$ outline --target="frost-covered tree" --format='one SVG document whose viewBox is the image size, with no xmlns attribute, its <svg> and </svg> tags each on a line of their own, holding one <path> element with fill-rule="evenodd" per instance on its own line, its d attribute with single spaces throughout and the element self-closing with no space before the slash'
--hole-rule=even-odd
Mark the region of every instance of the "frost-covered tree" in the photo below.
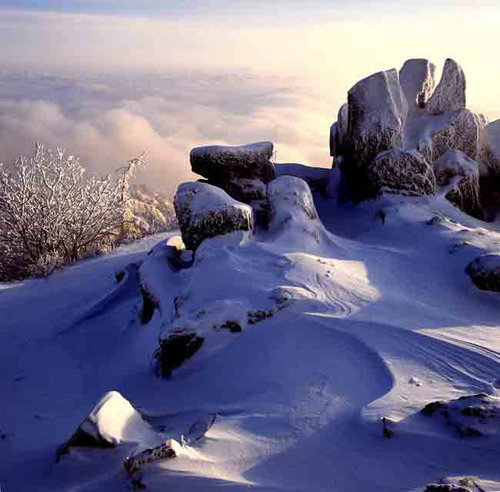
<svg viewBox="0 0 500 492">
<path fill-rule="evenodd" d="M 59 149 L 52 151 L 37 143 L 34 154 L 30 157 L 21 157 L 10 166 L 0 164 L 0 279 L 20 278 L 35 273 L 47 273 L 53 264 L 73 262 L 90 251 L 101 249 L 116 242 L 123 233 L 126 208 L 129 197 L 129 184 L 136 171 L 143 164 L 143 155 L 129 161 L 127 166 L 110 175 L 103 177 L 88 174 L 77 158 Z"/>
</svg>

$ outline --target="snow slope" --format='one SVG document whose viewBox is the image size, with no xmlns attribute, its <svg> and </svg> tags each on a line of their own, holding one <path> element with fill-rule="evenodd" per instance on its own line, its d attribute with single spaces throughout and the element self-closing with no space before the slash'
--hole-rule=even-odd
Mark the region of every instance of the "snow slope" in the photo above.
<svg viewBox="0 0 500 492">
<path fill-rule="evenodd" d="M 145 468 L 144 480 L 149 490 L 224 490 L 309 491 L 416 491 L 445 476 L 476 476 L 485 490 L 500 490 L 499 443 L 495 438 L 461 439 L 449 429 L 418 413 L 428 402 L 495 390 L 491 383 L 500 376 L 500 294 L 478 291 L 466 275 L 465 266 L 479 254 L 499 250 L 500 233 L 458 211 L 441 196 L 421 198 L 386 196 L 353 208 L 316 196 L 316 204 L 321 220 L 306 230 L 257 231 L 252 240 L 238 233 L 203 242 L 193 267 L 176 272 L 169 270 L 161 244 L 149 257 L 145 254 L 159 237 L 135 243 L 111 255 L 75 265 L 47 279 L 0 287 L 1 328 L 0 389 L 4 399 L 0 409 L 0 484 L 5 491 L 48 490 L 114 491 L 131 490 L 121 464 L 126 455 L 147 445 L 146 441 L 103 450 L 79 449 L 55 464 L 53 455 L 105 393 L 114 389 L 176 436 L 201 414 L 216 412 L 219 416 L 204 440 L 189 447 L 181 457 Z M 160 334 L 168 333 L 179 320 L 204 333 L 209 341 L 167 381 L 153 376 L 152 359 Z M 244 326 L 241 333 L 210 329 L 214 323 L 260 309 L 270 309 L 278 292 L 290 301 L 269 319 Z M 161 305 L 148 325 L 139 324 L 139 274 Z M 122 283 L 115 284 L 114 273 L 139 260 L 146 260 L 140 268 L 130 266 Z M 381 417 L 391 418 L 394 435 L 390 440 L 382 435 Z M 173 298 L 184 299 L 174 325 Z"/>
</svg>

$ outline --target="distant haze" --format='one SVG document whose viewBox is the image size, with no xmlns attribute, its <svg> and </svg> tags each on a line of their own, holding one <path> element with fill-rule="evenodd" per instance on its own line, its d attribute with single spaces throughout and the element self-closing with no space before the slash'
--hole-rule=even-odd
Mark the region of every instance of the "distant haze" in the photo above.
<svg viewBox="0 0 500 492">
<path fill-rule="evenodd" d="M 29 153 L 35 140 L 69 149 L 91 168 L 105 173 L 146 149 L 149 166 L 140 180 L 171 193 L 181 180 L 191 179 L 188 156 L 191 146 L 212 143 L 238 144 L 260 140 L 272 140 L 276 146 L 278 161 L 299 162 L 321 166 L 331 165 L 328 153 L 328 128 L 355 81 L 380 70 L 400 67 L 406 58 L 423 57 L 432 59 L 439 69 L 447 56 L 455 58 L 467 72 L 468 106 L 492 119 L 500 117 L 500 65 L 496 60 L 500 7 L 497 2 L 424 1 L 418 2 L 359 1 L 343 7 L 346 2 L 303 2 L 287 0 L 274 7 L 263 1 L 142 1 L 138 9 L 133 1 L 0 1 L 0 160 L 10 160 L 20 153 Z"/>
</svg>

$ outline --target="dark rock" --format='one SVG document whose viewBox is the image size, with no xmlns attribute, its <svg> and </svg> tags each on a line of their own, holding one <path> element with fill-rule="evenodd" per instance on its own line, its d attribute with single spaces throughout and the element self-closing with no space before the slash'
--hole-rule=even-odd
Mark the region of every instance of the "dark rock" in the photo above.
<svg viewBox="0 0 500 492">
<path fill-rule="evenodd" d="M 472 281 L 479 289 L 484 290 L 500 292 L 500 253 L 488 254 L 480 256 L 472 261 L 467 267 L 466 270 Z"/>
<path fill-rule="evenodd" d="M 169 377 L 171 374 L 173 369 L 180 367 L 186 360 L 190 358 L 200 349 L 204 342 L 204 339 L 195 333 L 181 333 L 179 334 L 173 334 L 164 339 L 160 339 L 160 347 L 157 355 L 159 359 L 159 366 L 163 377 Z"/>
</svg>

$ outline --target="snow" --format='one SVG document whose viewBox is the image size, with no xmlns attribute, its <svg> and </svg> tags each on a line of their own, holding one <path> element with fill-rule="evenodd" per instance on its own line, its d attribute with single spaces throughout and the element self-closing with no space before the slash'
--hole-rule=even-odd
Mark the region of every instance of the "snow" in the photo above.
<svg viewBox="0 0 500 492">
<path fill-rule="evenodd" d="M 116 390 L 155 425 L 161 423 L 165 439 L 177 439 L 202 414 L 218 413 L 217 420 L 204 439 L 189 445 L 177 458 L 144 466 L 142 479 L 149 490 L 247 490 L 251 488 L 273 491 L 420 491 L 444 477 L 471 476 L 487 491 L 499 490 L 498 434 L 466 440 L 419 411 L 430 402 L 481 393 L 492 394 L 500 374 L 499 293 L 478 290 L 464 271 L 468 263 L 480 255 L 498 252 L 500 233 L 494 227 L 463 214 L 440 195 L 431 197 L 383 196 L 355 207 L 315 195 L 316 219 L 296 211 L 286 227 L 275 231 L 257 230 L 252 237 L 240 231 L 206 240 L 198 248 L 192 268 L 175 269 L 170 265 L 164 235 L 133 243 L 109 255 L 76 264 L 47 278 L 0 286 L 1 337 L 0 390 L 5 397 L 0 408 L 0 485 L 4 491 L 117 490 L 130 490 L 122 460 L 139 446 L 125 441 L 114 449 L 78 449 L 54 463 L 55 453 L 107 391 Z M 206 336 L 208 342 L 166 380 L 155 377 L 152 364 L 159 337 L 185 326 Z M 140 282 L 152 291 L 160 304 L 149 324 L 141 325 L 137 312 L 141 303 Z M 221 322 L 235 319 L 243 324 L 241 333 L 220 329 Z M 141 267 L 129 268 L 124 287 L 116 284 L 115 273 L 141 261 Z M 248 312 L 271 311 L 270 317 L 250 324 Z M 386 417 L 394 433 L 390 439 L 383 436 L 381 418 Z M 303 227 L 313 224 L 316 235 L 303 234 Z"/>
</svg>

